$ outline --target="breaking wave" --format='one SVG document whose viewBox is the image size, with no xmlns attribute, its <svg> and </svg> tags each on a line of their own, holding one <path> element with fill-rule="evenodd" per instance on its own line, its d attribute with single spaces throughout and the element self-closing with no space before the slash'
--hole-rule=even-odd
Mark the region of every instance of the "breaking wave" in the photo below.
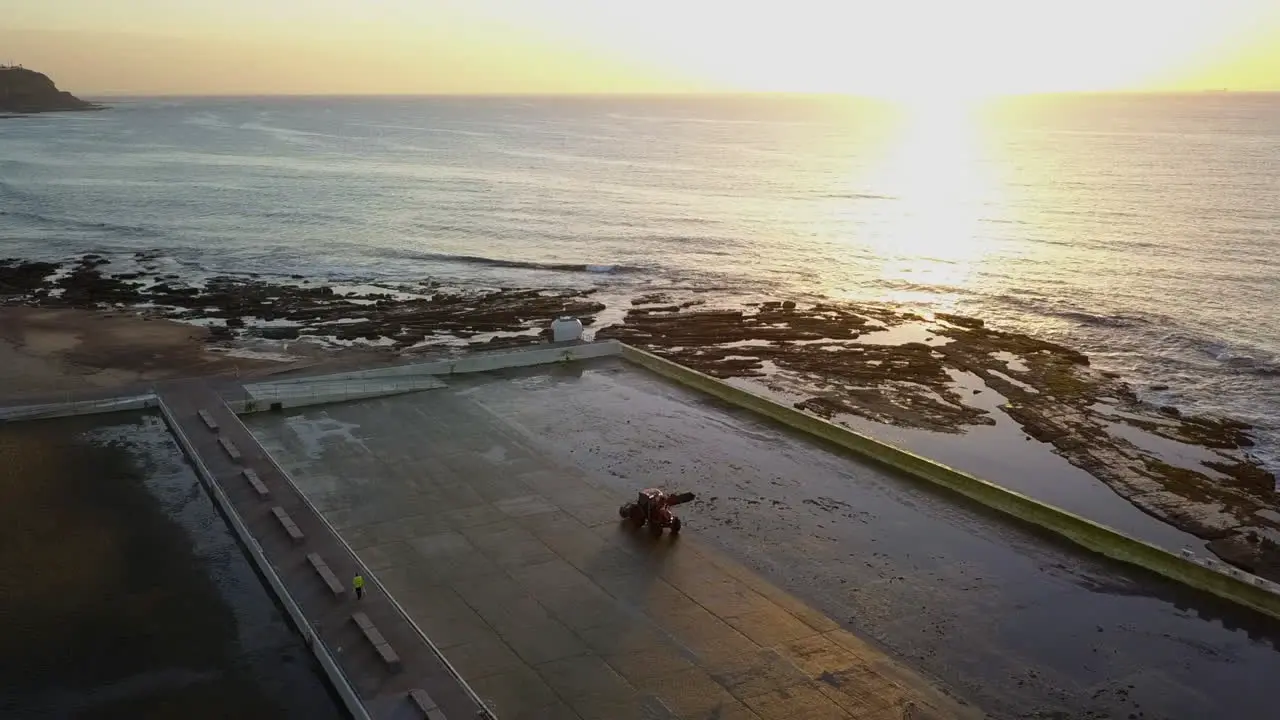
<svg viewBox="0 0 1280 720">
<path fill-rule="evenodd" d="M 1070 310 L 1062 310 L 1052 313 L 1059 317 L 1078 322 L 1082 324 L 1103 327 L 1127 327 L 1151 323 L 1148 319 L 1135 315 L 1122 314 L 1110 315 L 1097 314 L 1084 311 Z"/>
<path fill-rule="evenodd" d="M 1235 347 L 1219 342 L 1209 342 L 1204 344 L 1203 350 L 1219 363 L 1231 369 L 1263 376 L 1280 376 L 1280 362 L 1261 351 L 1248 348 Z"/>
<path fill-rule="evenodd" d="M 36 225 L 83 232 L 99 232 L 115 234 L 130 237 L 159 237 L 160 233 L 147 227 L 101 222 L 90 222 L 44 215 L 37 213 L 18 210 L 0 210 L 0 216 L 10 217 Z"/>
<path fill-rule="evenodd" d="M 418 252 L 392 252 L 384 253 L 403 259 L 411 259 L 499 268 L 540 270 L 549 271 L 606 274 L 618 274 L 642 272 L 645 268 L 614 264 L 573 263 L 542 262 L 506 259 L 472 255 Z"/>
</svg>

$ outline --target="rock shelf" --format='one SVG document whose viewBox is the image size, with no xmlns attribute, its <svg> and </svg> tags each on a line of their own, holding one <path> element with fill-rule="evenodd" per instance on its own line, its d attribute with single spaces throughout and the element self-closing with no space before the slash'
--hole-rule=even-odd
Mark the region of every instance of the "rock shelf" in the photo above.
<svg viewBox="0 0 1280 720">
<path fill-rule="evenodd" d="M 142 272 L 108 273 L 109 260 L 89 254 L 70 265 L 12 260 L 0 260 L 0 303 L 85 309 L 138 308 L 167 318 L 207 323 L 213 338 L 259 337 L 274 340 L 290 340 L 306 336 L 323 337 L 343 341 L 377 341 L 402 350 L 426 343 L 476 339 L 493 347 L 540 342 L 551 319 L 571 314 L 590 324 L 604 305 L 588 298 L 592 291 L 507 289 L 480 292 L 448 291 L 429 283 L 405 289 L 413 292 L 338 292 L 332 286 L 274 282 L 250 277 L 215 276 L 199 287 L 183 285 L 170 276 Z"/>
<path fill-rule="evenodd" d="M 1070 348 L 1024 335 L 988 329 L 981 319 L 940 313 L 929 319 L 880 307 L 769 301 L 732 309 L 683 310 L 669 297 L 647 297 L 631 308 L 622 324 L 602 329 L 597 336 L 622 340 L 718 378 L 748 380 L 792 400 L 796 407 L 839 423 L 854 418 L 943 433 L 962 433 L 975 426 L 997 424 L 992 413 L 971 401 L 974 395 L 993 391 L 1004 398 L 998 407 L 1031 439 L 1050 445 L 1054 452 L 1103 481 L 1117 493 L 1147 513 L 1208 541 L 1208 547 L 1228 562 L 1273 579 L 1280 579 L 1280 527 L 1274 476 L 1247 457 L 1250 426 L 1229 419 L 1183 416 L 1172 409 L 1145 406 L 1122 380 L 1091 368 L 1087 356 Z M 1211 459 L 1196 468 L 1172 463 L 1110 430 L 1119 422 L 1202 451 Z"/>
</svg>

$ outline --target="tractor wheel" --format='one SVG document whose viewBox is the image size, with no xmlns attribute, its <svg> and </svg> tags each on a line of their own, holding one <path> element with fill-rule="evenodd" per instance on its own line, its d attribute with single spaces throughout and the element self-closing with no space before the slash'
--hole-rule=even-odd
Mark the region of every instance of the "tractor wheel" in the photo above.
<svg viewBox="0 0 1280 720">
<path fill-rule="evenodd" d="M 677 534 L 680 532 L 682 524 L 680 518 L 673 518 L 671 522 L 671 530 L 672 534 Z"/>
<path fill-rule="evenodd" d="M 663 531 L 663 527 L 660 523 L 656 522 L 651 522 L 650 527 L 651 533 L 655 536 L 660 536 Z"/>
<path fill-rule="evenodd" d="M 627 518 L 629 515 L 629 511 L 628 506 L 624 504 L 619 507 L 619 514 L 620 518 Z"/>
</svg>

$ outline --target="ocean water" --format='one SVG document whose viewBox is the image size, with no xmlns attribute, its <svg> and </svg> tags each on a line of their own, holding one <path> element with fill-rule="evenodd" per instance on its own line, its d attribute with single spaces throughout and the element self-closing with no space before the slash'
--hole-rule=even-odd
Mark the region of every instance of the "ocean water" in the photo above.
<svg viewBox="0 0 1280 720">
<path fill-rule="evenodd" d="M 109 112 L 0 120 L 0 256 L 59 258 L 85 252 L 161 251 L 174 272 L 294 274 L 346 280 L 436 280 L 466 284 L 603 287 L 619 294 L 698 288 L 727 299 L 752 296 L 829 297 L 966 313 L 1085 350 L 1097 366 L 1121 372 L 1152 402 L 1234 417 L 1259 425 L 1257 456 L 1280 467 L 1280 95 L 1206 94 L 1178 96 L 1104 96 L 1025 99 L 978 107 L 897 107 L 865 101 L 804 98 L 476 98 L 141 99 L 117 101 Z"/>
</svg>

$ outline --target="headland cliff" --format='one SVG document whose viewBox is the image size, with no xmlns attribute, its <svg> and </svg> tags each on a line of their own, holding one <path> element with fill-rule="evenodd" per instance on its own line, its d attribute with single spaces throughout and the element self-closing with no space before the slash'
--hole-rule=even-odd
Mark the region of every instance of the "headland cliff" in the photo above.
<svg viewBox="0 0 1280 720">
<path fill-rule="evenodd" d="M 41 73 L 18 66 L 0 66 L 0 113 L 32 113 L 62 111 L 80 111 L 102 109 L 97 105 L 84 101 L 67 92 L 59 90 L 49 77 Z"/>
</svg>

